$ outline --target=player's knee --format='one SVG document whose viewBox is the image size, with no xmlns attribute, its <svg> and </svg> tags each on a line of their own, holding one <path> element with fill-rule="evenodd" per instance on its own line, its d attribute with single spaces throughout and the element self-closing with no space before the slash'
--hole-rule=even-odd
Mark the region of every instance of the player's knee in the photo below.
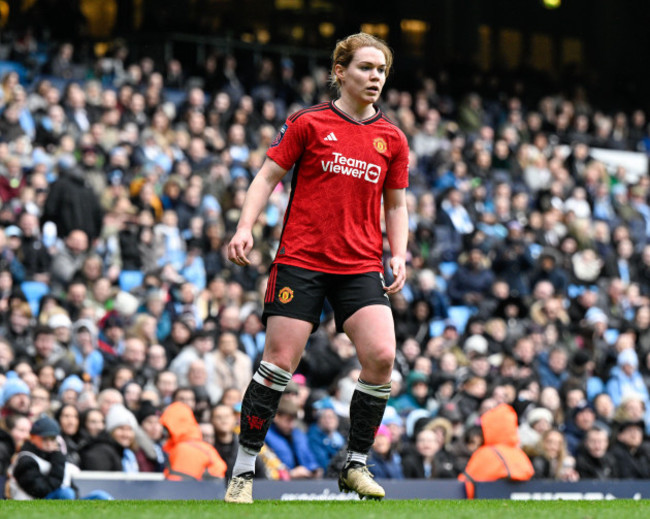
<svg viewBox="0 0 650 519">
<path fill-rule="evenodd" d="M 370 359 L 374 372 L 388 375 L 392 372 L 395 356 L 393 348 L 388 346 L 386 347 L 378 348 L 376 352 L 374 352 Z"/>
</svg>

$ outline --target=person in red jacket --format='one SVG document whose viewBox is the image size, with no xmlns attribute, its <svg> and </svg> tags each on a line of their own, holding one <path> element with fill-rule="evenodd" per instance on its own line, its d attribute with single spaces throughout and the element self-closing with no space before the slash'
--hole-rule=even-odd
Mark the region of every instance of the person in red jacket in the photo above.
<svg viewBox="0 0 650 519">
<path fill-rule="evenodd" d="M 181 402 L 174 402 L 167 407 L 160 419 L 161 423 L 169 433 L 169 437 L 163 448 L 168 457 L 164 471 L 166 479 L 177 481 L 190 479 L 199 480 L 218 478 L 224 478 L 227 468 L 226 464 L 213 446 L 202 439 L 202 433 L 191 409 L 188 405 Z"/>
<path fill-rule="evenodd" d="M 528 481 L 534 476 L 534 469 L 529 458 L 519 446 L 519 440 L 516 413 L 512 407 L 506 404 L 502 404 L 484 413 L 481 417 L 481 426 L 484 438 L 483 445 L 473 453 L 463 473 L 459 475 L 458 479 L 465 482 L 468 499 L 474 499 L 474 482 L 481 482 L 496 481 L 502 479 L 507 479 L 515 481 Z"/>
</svg>

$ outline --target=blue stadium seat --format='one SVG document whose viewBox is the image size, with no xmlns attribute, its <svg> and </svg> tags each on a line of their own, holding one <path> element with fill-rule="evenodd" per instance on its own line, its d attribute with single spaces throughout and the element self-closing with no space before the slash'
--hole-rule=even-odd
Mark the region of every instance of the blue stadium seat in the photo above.
<svg viewBox="0 0 650 519">
<path fill-rule="evenodd" d="M 119 279 L 119 283 L 120 289 L 126 292 L 130 292 L 134 288 L 138 287 L 142 284 L 144 277 L 144 273 L 140 271 L 136 270 L 125 270 L 120 272 Z"/>
<path fill-rule="evenodd" d="M 50 292 L 50 288 L 46 283 L 38 281 L 25 281 L 21 283 L 20 287 L 26 298 L 30 306 L 33 315 L 37 316 L 39 312 L 39 307 L 42 297 Z"/>
<path fill-rule="evenodd" d="M 181 106 L 187 98 L 187 94 L 186 90 L 172 89 L 167 88 L 163 90 L 163 96 L 165 100 L 174 104 L 177 108 Z"/>
<path fill-rule="evenodd" d="M 614 328 L 610 328 L 605 331 L 603 337 L 605 340 L 609 345 L 613 345 L 616 341 L 617 340 L 620 333 L 619 329 Z"/>
<path fill-rule="evenodd" d="M 2 60 L 4 61 L 0 61 L 0 78 L 4 77 L 8 72 L 15 72 L 18 74 L 20 83 L 24 84 L 28 78 L 28 71 L 26 67 L 22 64 L 18 62 L 10 61 L 6 61 Z"/>
<path fill-rule="evenodd" d="M 439 337 L 443 332 L 448 322 L 444 319 L 432 319 L 429 325 L 429 332 L 432 337 Z"/>
<path fill-rule="evenodd" d="M 441 262 L 438 266 L 440 273 L 443 278 L 447 279 L 451 278 L 458 268 L 458 263 L 454 261 L 444 261 L 446 262 Z"/>
<path fill-rule="evenodd" d="M 462 305 L 455 306 L 450 306 L 448 309 L 449 317 L 449 321 L 453 323 L 456 327 L 459 333 L 460 334 L 464 333 L 467 323 L 471 316 L 475 314 L 477 310 L 475 307 Z"/>
</svg>

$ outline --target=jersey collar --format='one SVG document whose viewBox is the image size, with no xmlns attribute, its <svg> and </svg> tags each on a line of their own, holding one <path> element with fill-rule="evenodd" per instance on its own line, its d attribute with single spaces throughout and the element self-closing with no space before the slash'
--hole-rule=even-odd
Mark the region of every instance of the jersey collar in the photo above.
<svg viewBox="0 0 650 519">
<path fill-rule="evenodd" d="M 353 124 L 360 125 L 368 125 L 373 123 L 381 118 L 382 114 L 381 110 L 375 105 L 376 113 L 369 118 L 361 121 L 358 121 L 350 117 L 344 112 L 336 107 L 334 101 L 330 101 L 330 106 L 333 111 L 339 116 L 345 120 Z"/>
</svg>

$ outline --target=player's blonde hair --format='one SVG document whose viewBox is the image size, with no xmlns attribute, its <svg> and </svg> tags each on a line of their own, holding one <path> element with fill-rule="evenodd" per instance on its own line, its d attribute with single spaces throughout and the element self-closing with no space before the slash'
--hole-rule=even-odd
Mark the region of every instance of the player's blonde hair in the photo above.
<svg viewBox="0 0 650 519">
<path fill-rule="evenodd" d="M 332 55 L 332 66 L 330 76 L 330 83 L 333 88 L 340 89 L 340 82 L 335 73 L 335 69 L 336 65 L 340 65 L 347 69 L 356 51 L 363 47 L 373 47 L 378 49 L 384 54 L 386 61 L 386 77 L 390 73 L 393 60 L 393 53 L 386 43 L 381 39 L 367 33 L 357 33 L 346 37 L 342 40 L 338 41 Z"/>
</svg>

